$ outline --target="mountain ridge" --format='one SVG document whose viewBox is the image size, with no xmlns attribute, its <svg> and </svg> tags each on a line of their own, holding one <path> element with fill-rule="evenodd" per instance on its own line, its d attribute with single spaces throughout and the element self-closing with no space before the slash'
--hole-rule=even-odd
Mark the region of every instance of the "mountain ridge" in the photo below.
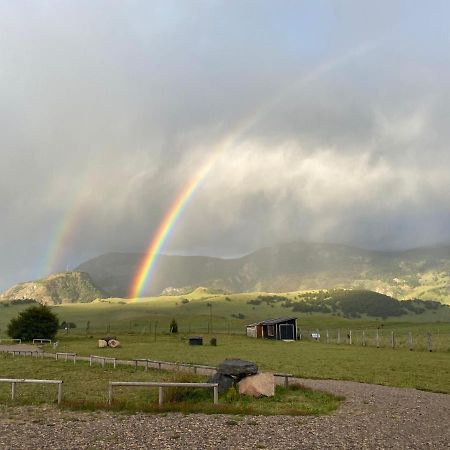
<svg viewBox="0 0 450 450">
<path fill-rule="evenodd" d="M 71 271 L 52 274 L 47 277 L 41 279 L 19 283 L 13 286 L 0 294 L 0 301 L 7 301 L 23 299 L 33 299 L 40 303 L 47 305 L 52 305 L 66 303 L 79 303 L 90 302 L 98 298 L 106 298 L 108 294 L 93 283 L 89 274 L 82 272 Z"/>
<path fill-rule="evenodd" d="M 149 287 L 143 295 L 157 295 L 166 289 L 179 289 L 200 286 L 232 292 L 248 292 L 253 291 L 282 292 L 312 289 L 341 288 L 368 289 L 402 299 L 417 298 L 436 300 L 450 304 L 450 245 L 416 248 L 398 251 L 394 250 L 369 250 L 342 244 L 291 242 L 262 248 L 238 258 L 224 258 L 204 256 L 160 255 Z M 74 270 L 88 272 L 94 283 L 113 296 L 126 297 L 135 272 L 144 254 L 111 252 L 94 258 L 81 264 Z"/>
</svg>

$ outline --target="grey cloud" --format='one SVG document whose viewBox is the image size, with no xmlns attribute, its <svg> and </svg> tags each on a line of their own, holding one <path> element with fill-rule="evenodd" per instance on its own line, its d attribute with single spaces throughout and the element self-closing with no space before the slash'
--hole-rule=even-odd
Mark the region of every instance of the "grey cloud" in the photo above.
<svg viewBox="0 0 450 450">
<path fill-rule="evenodd" d="M 449 128 L 449 40 L 444 36 L 443 3 L 437 2 L 430 8 L 411 7 L 405 16 L 405 2 L 379 2 L 361 7 L 359 2 L 286 2 L 281 6 L 272 2 L 208 2 L 62 1 L 0 4 L 0 204 L 2 209 L 1 286 L 45 274 L 43 261 L 58 229 L 70 213 L 76 225 L 65 241 L 55 268 L 78 265 L 83 259 L 108 251 L 142 251 L 173 200 L 207 158 L 218 149 L 228 135 L 236 137 L 199 188 L 168 241 L 167 252 L 239 255 L 264 245 L 294 239 L 338 241 L 379 248 L 414 246 L 450 240 L 449 196 Z"/>
</svg>

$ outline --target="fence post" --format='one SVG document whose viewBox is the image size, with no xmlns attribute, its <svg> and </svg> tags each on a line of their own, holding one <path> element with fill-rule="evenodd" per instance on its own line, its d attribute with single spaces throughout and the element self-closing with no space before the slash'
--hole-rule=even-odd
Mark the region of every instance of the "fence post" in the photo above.
<svg viewBox="0 0 450 450">
<path fill-rule="evenodd" d="M 89 365 L 91 368 L 92 364 L 92 356 L 90 356 L 89 359 Z"/>
<path fill-rule="evenodd" d="M 57 402 L 59 406 L 60 405 L 62 401 L 63 395 L 63 382 L 61 381 L 62 382 L 58 384 L 58 398 Z"/>
<path fill-rule="evenodd" d="M 218 404 L 218 386 L 214 386 L 214 404 Z"/>
<path fill-rule="evenodd" d="M 349 345 L 352 345 L 352 332 L 353 331 L 349 330 Z"/>
<path fill-rule="evenodd" d="M 158 400 L 160 407 L 163 403 L 164 398 L 163 387 L 161 386 L 159 386 L 159 395 Z"/>
<path fill-rule="evenodd" d="M 380 345 L 379 344 L 379 331 L 377 328 L 376 335 L 376 346 L 378 349 Z"/>
<path fill-rule="evenodd" d="M 340 344 L 340 330 L 338 330 L 337 333 L 337 344 Z"/>
<path fill-rule="evenodd" d="M 326 333 L 326 342 L 328 345 L 329 341 L 329 332 L 327 328 Z"/>
<path fill-rule="evenodd" d="M 111 383 L 109 384 L 108 397 L 108 404 L 110 405 L 112 404 L 113 392 L 113 387 Z"/>
<path fill-rule="evenodd" d="M 392 348 L 395 348 L 395 335 L 393 330 L 391 333 L 391 344 Z"/>
<path fill-rule="evenodd" d="M 16 389 L 16 383 L 12 382 L 11 385 L 11 399 L 13 400 L 15 399 Z"/>
<path fill-rule="evenodd" d="M 408 340 L 409 350 L 412 351 L 413 349 L 413 339 L 412 334 L 410 331 L 408 334 Z"/>
<path fill-rule="evenodd" d="M 365 330 L 363 330 L 362 333 L 362 346 L 366 346 L 366 341 Z"/>
<path fill-rule="evenodd" d="M 427 339 L 428 351 L 431 352 L 432 352 L 432 335 L 429 331 L 427 334 Z"/>
</svg>

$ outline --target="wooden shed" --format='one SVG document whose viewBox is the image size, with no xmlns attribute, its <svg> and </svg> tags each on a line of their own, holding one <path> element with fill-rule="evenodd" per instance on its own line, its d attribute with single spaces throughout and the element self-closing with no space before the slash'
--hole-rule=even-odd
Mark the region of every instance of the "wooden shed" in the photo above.
<svg viewBox="0 0 450 450">
<path fill-rule="evenodd" d="M 261 338 L 283 340 L 297 340 L 297 317 L 281 317 L 279 318 L 269 319 L 247 325 L 246 329 L 247 331 L 247 336 L 257 338 Z"/>
</svg>

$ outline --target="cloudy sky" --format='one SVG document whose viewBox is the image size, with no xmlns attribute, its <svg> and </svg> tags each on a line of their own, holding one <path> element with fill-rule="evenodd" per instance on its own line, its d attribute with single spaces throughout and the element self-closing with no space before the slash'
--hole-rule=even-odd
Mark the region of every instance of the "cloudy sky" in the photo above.
<svg viewBox="0 0 450 450">
<path fill-rule="evenodd" d="M 89 258 L 110 251 L 143 251 L 173 201 L 213 154 L 219 155 L 175 226 L 164 250 L 169 253 L 236 256 L 273 243 L 298 240 L 346 243 L 368 248 L 397 249 L 450 242 L 450 36 L 448 29 L 450 6 L 447 1 L 226 1 L 95 1 L 20 1 L 0 0 L 0 203 L 1 207 L 0 288 L 57 270 L 75 266 Z"/>
</svg>

